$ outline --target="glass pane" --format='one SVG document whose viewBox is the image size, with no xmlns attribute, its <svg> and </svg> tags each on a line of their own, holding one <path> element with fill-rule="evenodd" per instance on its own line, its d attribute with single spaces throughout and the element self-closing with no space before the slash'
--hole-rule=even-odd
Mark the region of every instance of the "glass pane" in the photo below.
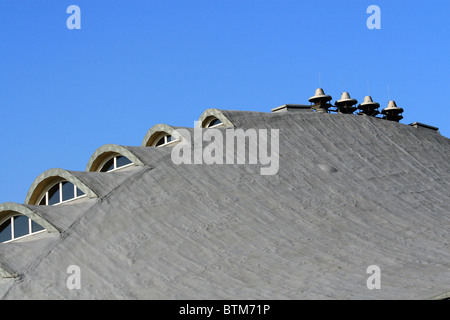
<svg viewBox="0 0 450 320">
<path fill-rule="evenodd" d="M 66 201 L 74 198 L 75 197 L 74 192 L 74 186 L 72 183 L 65 181 L 67 182 L 62 182 L 62 201 Z"/>
<path fill-rule="evenodd" d="M 86 194 L 78 188 L 77 189 L 77 197 L 81 197 L 82 196 Z"/>
<path fill-rule="evenodd" d="M 60 202 L 59 185 L 59 183 L 54 186 L 48 191 L 48 205 L 52 205 L 56 204 Z"/>
<path fill-rule="evenodd" d="M 116 162 L 117 160 L 117 168 L 127 165 L 131 163 L 132 163 L 129 159 L 123 156 L 118 156 Z"/>
<path fill-rule="evenodd" d="M 31 221 L 32 233 L 37 232 L 43 230 L 45 229 L 40 225 L 33 221 Z"/>
<path fill-rule="evenodd" d="M 46 196 L 45 193 L 42 199 L 39 204 L 40 205 L 46 205 Z"/>
<path fill-rule="evenodd" d="M 170 135 L 165 136 L 167 137 L 167 142 L 173 141 L 175 139 Z"/>
<path fill-rule="evenodd" d="M 154 145 L 156 146 L 160 146 L 164 144 L 165 142 L 165 137 L 163 137 Z"/>
<path fill-rule="evenodd" d="M 20 215 L 22 216 L 16 216 L 12 219 L 14 219 L 14 238 L 16 238 L 29 234 L 29 218 L 26 216 Z"/>
<path fill-rule="evenodd" d="M 0 225 L 0 242 L 4 242 L 10 240 L 11 240 L 11 219 L 7 219 L 4 223 Z"/>
<path fill-rule="evenodd" d="M 105 165 L 101 168 L 100 172 L 106 172 L 114 169 L 114 158 L 111 159 L 105 163 Z"/>
<path fill-rule="evenodd" d="M 219 119 L 215 119 L 213 120 L 209 123 L 208 127 L 211 127 L 222 123 Z"/>
</svg>

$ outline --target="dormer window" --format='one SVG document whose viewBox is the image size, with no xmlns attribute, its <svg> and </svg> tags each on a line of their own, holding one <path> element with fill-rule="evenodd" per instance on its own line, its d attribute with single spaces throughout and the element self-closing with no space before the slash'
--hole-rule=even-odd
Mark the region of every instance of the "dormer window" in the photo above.
<svg viewBox="0 0 450 320">
<path fill-rule="evenodd" d="M 223 111 L 218 109 L 212 108 L 213 109 L 208 109 L 203 112 L 198 121 L 195 127 L 208 128 L 224 127 L 227 128 L 233 127 L 235 126 L 228 118 L 224 113 Z"/>
<path fill-rule="evenodd" d="M 92 172 L 110 172 L 115 171 L 120 169 L 129 168 L 137 166 L 143 166 L 145 165 L 136 154 L 136 150 L 131 147 L 127 147 L 119 145 L 111 144 L 107 144 L 97 149 L 94 153 L 90 158 L 85 171 Z"/>
<path fill-rule="evenodd" d="M 41 226 L 26 216 L 24 215 L 16 215 L 8 218 L 0 224 L 0 243 L 10 242 L 11 241 L 20 239 L 30 235 L 45 231 L 45 229 Z"/>
<path fill-rule="evenodd" d="M 157 124 L 148 130 L 143 140 L 142 145 L 144 147 L 155 147 L 172 146 L 185 140 L 187 138 L 182 134 L 177 130 L 184 129 L 180 131 L 183 131 L 187 128 L 178 127 L 174 127 L 164 124 Z"/>
<path fill-rule="evenodd" d="M 38 205 L 56 205 L 74 200 L 85 196 L 85 193 L 78 188 L 70 182 L 66 181 L 62 181 L 57 183 L 50 188 L 48 190 L 43 196 Z"/>
<path fill-rule="evenodd" d="M 173 136 L 169 134 L 165 134 L 158 139 L 156 139 L 156 141 L 153 146 L 158 147 L 160 147 L 168 145 L 176 141 L 176 140 Z"/>
<path fill-rule="evenodd" d="M 118 155 L 113 157 L 106 161 L 99 171 L 102 172 L 110 172 L 127 167 L 133 165 L 132 161 L 125 157 L 120 155 Z"/>
</svg>

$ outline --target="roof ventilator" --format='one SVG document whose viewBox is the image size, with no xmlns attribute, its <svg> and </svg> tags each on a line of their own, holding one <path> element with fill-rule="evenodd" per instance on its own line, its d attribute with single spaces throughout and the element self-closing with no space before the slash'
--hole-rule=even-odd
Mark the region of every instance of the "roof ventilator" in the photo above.
<svg viewBox="0 0 450 320">
<path fill-rule="evenodd" d="M 354 106 L 357 102 L 357 100 L 351 98 L 348 92 L 343 92 L 341 96 L 341 99 L 335 102 L 335 105 L 337 109 L 337 113 L 342 114 L 351 114 L 358 109 Z"/>
<path fill-rule="evenodd" d="M 377 109 L 380 107 L 379 103 L 373 101 L 371 96 L 365 96 L 364 99 L 363 103 L 359 104 L 358 106 L 358 110 L 362 110 L 357 114 L 360 115 L 365 115 L 374 117 L 380 113 Z"/>
<path fill-rule="evenodd" d="M 311 108 L 320 113 L 327 113 L 329 108 L 333 106 L 328 102 L 333 98 L 330 96 L 325 94 L 322 88 L 318 88 L 315 92 L 315 95 L 309 98 L 309 101 L 313 104 Z"/>
<path fill-rule="evenodd" d="M 388 107 L 383 109 L 381 112 L 384 115 L 383 118 L 384 119 L 392 121 L 399 122 L 403 117 L 401 114 L 404 110 L 396 105 L 395 101 L 392 100 L 388 102 Z"/>
</svg>

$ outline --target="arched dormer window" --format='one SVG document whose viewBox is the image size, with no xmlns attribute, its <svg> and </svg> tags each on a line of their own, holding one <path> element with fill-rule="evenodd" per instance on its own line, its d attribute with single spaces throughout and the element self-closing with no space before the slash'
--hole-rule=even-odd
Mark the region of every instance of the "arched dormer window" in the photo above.
<svg viewBox="0 0 450 320">
<path fill-rule="evenodd" d="M 203 112 L 198 121 L 196 126 L 201 128 L 226 127 L 224 128 L 234 127 L 234 124 L 228 119 L 223 110 L 212 108 L 213 109 L 208 109 Z"/>
<path fill-rule="evenodd" d="M 87 165 L 86 171 L 91 172 L 109 172 L 117 170 L 131 167 L 136 166 L 145 166 L 146 164 L 141 160 L 134 147 L 129 147 L 113 144 L 107 144 L 97 149 L 94 153 L 90 158 Z"/>
<path fill-rule="evenodd" d="M 43 195 L 40 201 L 39 200 L 39 205 L 56 205 L 74 200 L 85 196 L 85 193 L 75 186 L 75 185 L 68 181 L 60 181 L 48 189 Z"/>
<path fill-rule="evenodd" d="M 175 142 L 176 140 L 172 135 L 164 133 L 163 133 L 158 137 L 156 138 L 154 144 L 153 142 L 152 146 L 159 147 L 166 146 L 171 144 Z"/>
<path fill-rule="evenodd" d="M 155 147 L 172 146 L 176 144 L 181 142 L 190 140 L 190 136 L 185 136 L 180 129 L 188 129 L 181 127 L 174 127 L 164 124 L 157 124 L 148 130 L 143 140 L 142 145 L 144 147 Z"/>
<path fill-rule="evenodd" d="M 114 184 L 114 178 L 111 182 L 110 175 L 97 173 L 97 175 L 87 172 L 83 172 L 69 171 L 57 168 L 53 168 L 41 173 L 34 181 L 30 187 L 25 200 L 25 204 L 32 205 L 53 205 L 66 202 L 85 197 L 89 199 L 97 198 L 103 186 L 108 187 L 111 183 Z"/>
<path fill-rule="evenodd" d="M 43 227 L 24 215 L 15 215 L 3 220 L 0 224 L 0 243 L 5 243 L 24 238 L 24 237 L 35 234 L 45 231 Z"/>
<path fill-rule="evenodd" d="M 127 167 L 133 165 L 133 162 L 128 159 L 127 157 L 119 155 L 116 155 L 104 162 L 101 166 L 100 172 L 110 172 Z"/>
</svg>

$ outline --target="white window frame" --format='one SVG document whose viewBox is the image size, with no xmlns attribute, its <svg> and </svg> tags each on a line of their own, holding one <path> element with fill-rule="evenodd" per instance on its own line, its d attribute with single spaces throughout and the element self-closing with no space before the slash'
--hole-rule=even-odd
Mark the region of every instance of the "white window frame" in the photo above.
<svg viewBox="0 0 450 320">
<path fill-rule="evenodd" d="M 124 156 L 119 154 L 112 157 L 106 159 L 99 167 L 99 173 L 100 171 L 106 163 L 112 159 L 114 159 L 113 162 L 114 164 L 113 169 L 106 171 L 104 172 L 111 172 L 126 168 L 134 165 L 134 163 L 130 160 L 127 158 L 130 162 L 129 164 L 123 166 L 117 167 L 117 157 L 124 157 Z"/>
<path fill-rule="evenodd" d="M 54 184 L 50 187 L 47 190 L 38 203 L 39 204 L 41 203 L 44 198 L 45 198 L 45 204 L 42 205 L 48 205 L 49 200 L 48 195 L 49 190 L 51 189 L 58 184 L 59 184 L 58 193 L 59 191 L 59 200 L 61 200 L 57 203 L 51 206 L 55 206 L 66 203 L 86 197 L 86 194 L 80 195 L 82 196 L 77 196 L 77 189 L 79 189 L 76 185 L 72 183 L 74 187 L 74 193 L 75 197 L 64 201 L 61 199 L 63 198 L 62 191 L 62 183 L 67 182 L 71 183 L 70 181 L 64 180 Z"/>
<path fill-rule="evenodd" d="M 14 218 L 18 216 L 23 216 L 27 217 L 24 215 L 23 215 L 18 214 L 14 215 L 5 220 L 2 224 L 8 221 L 9 218 L 10 222 L 11 234 L 11 239 L 0 243 L 8 243 L 34 235 L 48 231 L 44 228 L 43 230 L 35 231 L 37 232 L 32 232 L 32 221 L 28 216 L 28 233 L 25 235 L 19 237 L 15 237 L 14 232 Z"/>
<path fill-rule="evenodd" d="M 173 137 L 174 136 L 168 133 L 161 133 L 163 134 L 159 135 L 157 139 L 156 138 L 152 146 L 157 147 L 162 147 L 167 146 L 173 144 L 178 141 L 178 140 Z M 162 139 L 164 139 L 164 143 L 160 145 L 156 146 L 156 144 Z M 170 141 L 167 141 L 167 137 L 170 136 L 174 139 Z"/>
</svg>

